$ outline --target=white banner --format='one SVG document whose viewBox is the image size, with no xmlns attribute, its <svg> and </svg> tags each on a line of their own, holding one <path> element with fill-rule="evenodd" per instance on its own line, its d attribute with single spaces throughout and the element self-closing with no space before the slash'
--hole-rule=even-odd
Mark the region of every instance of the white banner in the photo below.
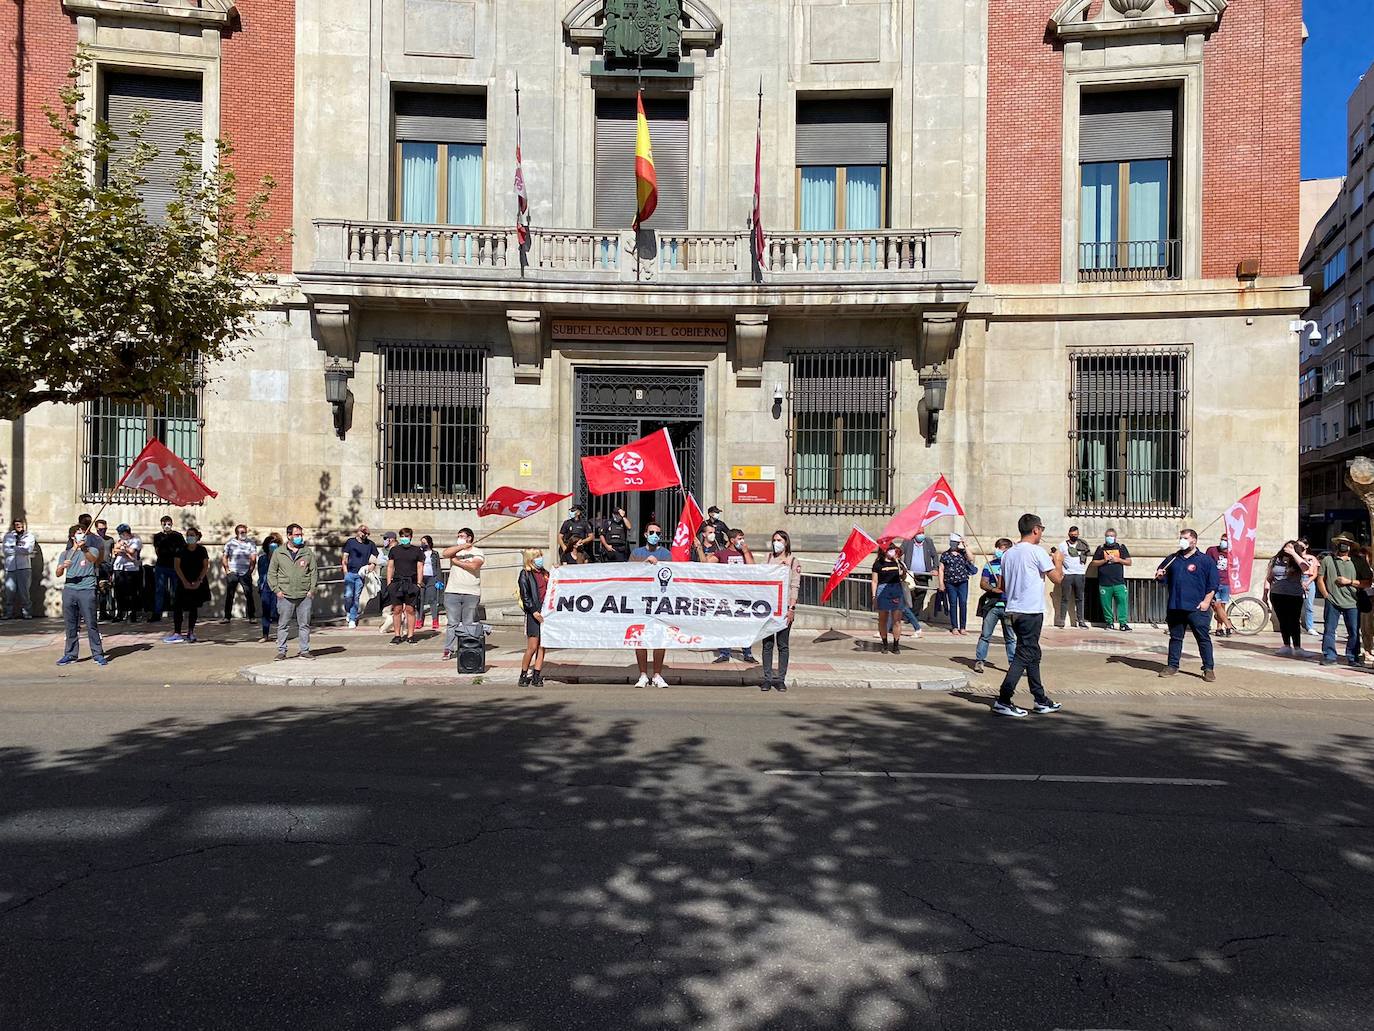
<svg viewBox="0 0 1374 1031">
<path fill-rule="evenodd" d="M 560 566 L 552 571 L 543 607 L 542 644 L 549 648 L 615 649 L 622 648 L 673 648 L 700 649 L 747 646 L 786 627 L 789 571 L 788 566 L 699 563 L 614 563 Z"/>
</svg>

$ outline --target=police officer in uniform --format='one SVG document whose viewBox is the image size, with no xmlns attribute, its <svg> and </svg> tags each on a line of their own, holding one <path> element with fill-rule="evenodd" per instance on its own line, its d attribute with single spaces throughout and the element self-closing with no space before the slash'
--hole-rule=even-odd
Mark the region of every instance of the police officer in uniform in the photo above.
<svg viewBox="0 0 1374 1031">
<path fill-rule="evenodd" d="M 560 526 L 560 562 L 566 563 L 584 564 L 589 561 L 588 548 L 593 539 L 593 528 L 590 522 L 586 519 L 584 506 L 578 502 L 572 506 L 570 517 Z"/>
<path fill-rule="evenodd" d="M 600 533 L 601 561 L 608 562 L 628 562 L 630 553 L 630 527 L 623 506 L 617 506 L 611 513 Z"/>
<path fill-rule="evenodd" d="M 729 539 L 730 527 L 720 518 L 721 512 L 718 506 L 713 505 L 707 509 L 707 518 L 698 529 L 697 536 L 699 541 L 704 541 L 706 530 L 711 529 L 715 530 L 717 544 L 723 547 Z"/>
</svg>

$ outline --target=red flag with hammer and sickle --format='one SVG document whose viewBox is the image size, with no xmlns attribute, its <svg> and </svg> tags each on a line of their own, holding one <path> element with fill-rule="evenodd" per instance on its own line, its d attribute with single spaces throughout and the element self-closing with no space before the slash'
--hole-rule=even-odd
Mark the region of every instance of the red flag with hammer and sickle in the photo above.
<svg viewBox="0 0 1374 1031">
<path fill-rule="evenodd" d="M 125 473 L 116 486 L 148 491 L 175 505 L 182 506 L 201 504 L 208 498 L 217 497 L 217 493 L 200 480 L 187 464 L 157 439 L 152 438 Z"/>
</svg>

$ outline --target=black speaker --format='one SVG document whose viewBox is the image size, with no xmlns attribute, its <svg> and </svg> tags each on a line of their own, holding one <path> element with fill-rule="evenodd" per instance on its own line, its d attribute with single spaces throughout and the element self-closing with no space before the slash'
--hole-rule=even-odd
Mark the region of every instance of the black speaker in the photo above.
<svg viewBox="0 0 1374 1031">
<path fill-rule="evenodd" d="M 469 674 L 479 674 L 485 672 L 485 644 L 472 644 L 464 643 L 459 646 L 457 653 L 457 668 L 460 673 Z"/>
</svg>

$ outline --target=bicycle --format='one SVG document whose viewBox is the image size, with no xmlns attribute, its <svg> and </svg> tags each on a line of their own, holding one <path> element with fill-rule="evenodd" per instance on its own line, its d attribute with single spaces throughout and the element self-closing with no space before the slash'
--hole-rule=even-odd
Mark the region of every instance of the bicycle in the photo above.
<svg viewBox="0 0 1374 1031">
<path fill-rule="evenodd" d="M 1253 636 L 1271 627 L 1272 611 L 1268 603 L 1258 596 L 1246 595 L 1231 600 L 1226 607 L 1227 615 L 1236 632 L 1244 636 Z"/>
</svg>

